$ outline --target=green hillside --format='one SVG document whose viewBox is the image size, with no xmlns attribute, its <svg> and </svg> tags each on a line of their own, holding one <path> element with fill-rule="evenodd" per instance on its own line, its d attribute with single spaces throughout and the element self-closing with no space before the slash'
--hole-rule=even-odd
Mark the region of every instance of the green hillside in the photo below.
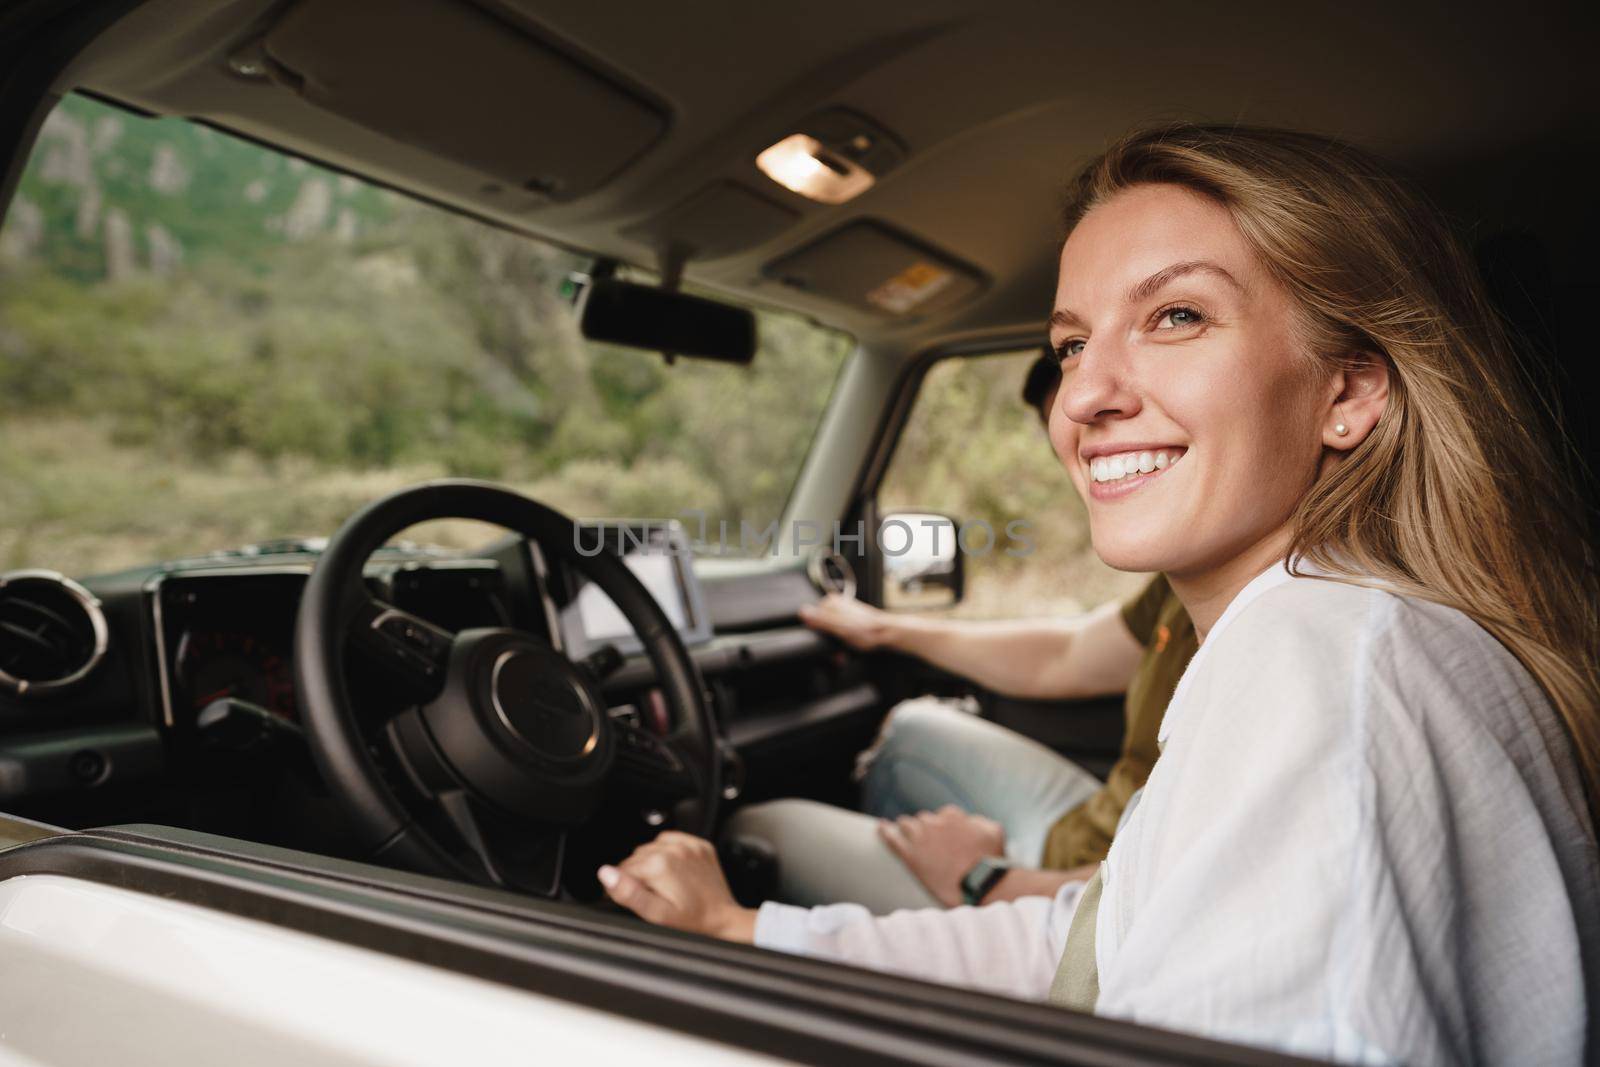
<svg viewBox="0 0 1600 1067">
<path fill-rule="evenodd" d="M 126 224 L 132 262 L 147 267 L 173 252 L 187 265 L 221 259 L 262 271 L 270 269 L 272 252 L 287 242 L 323 232 L 368 235 L 393 220 L 397 197 L 383 190 L 292 159 L 202 126 L 176 119 L 150 121 L 77 95 L 66 98 L 45 123 L 18 195 L 42 214 L 42 236 L 33 252 L 63 275 L 82 281 L 101 281 L 117 265 L 108 263 L 108 246 L 117 255 L 115 230 Z"/>
</svg>

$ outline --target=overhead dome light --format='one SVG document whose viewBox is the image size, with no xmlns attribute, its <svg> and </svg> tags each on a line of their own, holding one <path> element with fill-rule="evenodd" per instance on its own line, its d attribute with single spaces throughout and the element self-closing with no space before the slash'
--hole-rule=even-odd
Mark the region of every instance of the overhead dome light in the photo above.
<svg viewBox="0 0 1600 1067">
<path fill-rule="evenodd" d="M 793 192 L 824 204 L 840 204 L 853 198 L 872 186 L 875 181 L 874 175 L 858 163 L 828 150 L 816 137 L 798 132 L 786 137 L 761 152 L 756 159 L 757 166 L 771 179 Z"/>
</svg>

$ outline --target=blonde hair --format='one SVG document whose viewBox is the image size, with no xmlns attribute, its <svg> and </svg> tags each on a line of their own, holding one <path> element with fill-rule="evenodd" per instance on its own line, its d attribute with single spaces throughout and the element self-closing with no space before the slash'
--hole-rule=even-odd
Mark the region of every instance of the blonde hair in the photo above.
<svg viewBox="0 0 1600 1067">
<path fill-rule="evenodd" d="M 1327 369 L 1376 357 L 1388 362 L 1390 398 L 1373 431 L 1305 497 L 1295 516 L 1291 558 L 1301 557 L 1346 580 L 1378 583 L 1461 610 L 1501 642 L 1533 675 L 1566 724 L 1595 814 L 1600 770 L 1600 587 L 1584 509 L 1559 438 L 1539 428 L 1552 411 L 1536 406 L 1537 387 L 1486 296 L 1478 272 L 1440 214 L 1360 149 L 1326 138 L 1276 129 L 1180 124 L 1131 133 L 1085 167 L 1069 188 L 1066 221 L 1070 230 L 1093 207 L 1134 184 L 1174 184 L 1201 193 L 1225 207 L 1261 262 L 1296 300 L 1307 350 Z"/>
</svg>

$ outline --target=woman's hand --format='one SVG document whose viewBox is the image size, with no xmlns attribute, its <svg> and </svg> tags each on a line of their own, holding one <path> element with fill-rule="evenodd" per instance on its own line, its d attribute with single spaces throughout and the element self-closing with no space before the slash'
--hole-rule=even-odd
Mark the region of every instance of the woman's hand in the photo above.
<svg viewBox="0 0 1600 1067">
<path fill-rule="evenodd" d="M 798 613 L 801 621 L 810 627 L 838 638 L 859 651 L 869 651 L 891 645 L 896 619 L 892 614 L 858 600 L 833 594 L 829 594 L 815 604 L 801 606 Z"/>
<path fill-rule="evenodd" d="M 641 846 L 618 866 L 601 866 L 597 875 L 609 898 L 651 923 L 743 943 L 753 943 L 756 911 L 736 904 L 720 866 L 713 845 L 704 839 L 676 831 L 664 831 L 653 841 Z"/>
<path fill-rule="evenodd" d="M 981 858 L 1005 856 L 1005 835 L 1003 827 L 993 820 L 970 814 L 954 805 L 947 805 L 934 812 L 923 812 L 893 820 L 879 820 L 880 837 L 939 901 L 951 908 L 964 902 L 960 883 Z"/>
</svg>

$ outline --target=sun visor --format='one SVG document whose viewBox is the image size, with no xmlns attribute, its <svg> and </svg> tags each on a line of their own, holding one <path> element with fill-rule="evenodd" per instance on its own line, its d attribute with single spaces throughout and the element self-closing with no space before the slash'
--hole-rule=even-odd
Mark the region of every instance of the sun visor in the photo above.
<svg viewBox="0 0 1600 1067">
<path fill-rule="evenodd" d="M 491 181 L 556 200 L 569 200 L 596 188 L 648 149 L 667 128 L 663 110 L 521 29 L 460 0 L 302 0 L 260 42 L 279 79 L 293 85 L 309 103 L 398 141 L 474 169 Z"/>
<path fill-rule="evenodd" d="M 875 221 L 856 221 L 764 267 L 764 275 L 791 287 L 871 313 L 899 318 L 941 312 L 980 292 L 985 280 L 979 271 Z"/>
</svg>

